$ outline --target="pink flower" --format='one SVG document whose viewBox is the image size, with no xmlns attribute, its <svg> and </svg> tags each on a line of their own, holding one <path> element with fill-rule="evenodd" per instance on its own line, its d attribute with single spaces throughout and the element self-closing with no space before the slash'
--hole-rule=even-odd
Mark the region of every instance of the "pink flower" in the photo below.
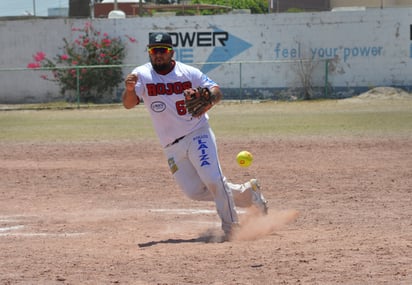
<svg viewBox="0 0 412 285">
<path fill-rule="evenodd" d="M 111 40 L 109 39 L 102 39 L 102 44 L 108 46 L 111 44 Z"/>
<path fill-rule="evenodd" d="M 37 52 L 33 57 L 36 62 L 40 62 L 45 59 L 46 55 L 44 52 Z"/>
<path fill-rule="evenodd" d="M 108 37 L 108 33 L 104 33 L 103 35 L 104 37 Z"/>
<path fill-rule="evenodd" d="M 60 59 L 61 57 L 61 60 L 66 60 L 70 57 L 66 54 L 62 54 L 64 55 L 61 55 Z"/>
<path fill-rule="evenodd" d="M 78 61 L 74 61 L 73 59 L 72 64 L 73 65 L 77 65 L 78 63 Z"/>
<path fill-rule="evenodd" d="M 106 55 L 107 54 L 101 53 L 100 52 L 100 57 L 104 58 Z"/>
<path fill-rule="evenodd" d="M 135 43 L 137 41 L 136 38 L 126 35 L 125 35 L 131 43 Z"/>
<path fill-rule="evenodd" d="M 31 62 L 33 63 L 29 63 L 27 66 L 27 67 L 32 69 L 36 68 L 40 68 L 41 66 L 39 62 Z"/>
<path fill-rule="evenodd" d="M 91 22 L 86 22 L 84 28 L 86 31 L 92 27 L 92 26 Z"/>
<path fill-rule="evenodd" d="M 89 44 L 89 39 L 88 38 L 84 38 L 83 41 L 83 46 L 85 46 Z"/>
<path fill-rule="evenodd" d="M 46 80 L 48 79 L 48 76 L 43 74 L 44 75 L 39 76 L 43 79 Z"/>
</svg>

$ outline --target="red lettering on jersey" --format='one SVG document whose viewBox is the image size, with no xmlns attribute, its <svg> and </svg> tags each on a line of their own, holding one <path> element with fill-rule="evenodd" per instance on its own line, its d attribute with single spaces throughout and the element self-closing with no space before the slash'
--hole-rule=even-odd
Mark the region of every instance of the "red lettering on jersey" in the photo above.
<svg viewBox="0 0 412 285">
<path fill-rule="evenodd" d="M 146 87 L 148 91 L 148 96 L 157 96 L 156 87 L 156 85 L 154 84 L 147 84 Z"/>
<path fill-rule="evenodd" d="M 146 87 L 148 91 L 148 96 L 169 95 L 178 94 L 182 94 L 185 89 L 192 88 L 192 84 L 189 80 L 185 82 L 173 82 L 165 84 L 163 83 L 156 83 L 158 84 L 150 83 L 146 84 Z"/>
<path fill-rule="evenodd" d="M 183 88 L 183 84 L 180 82 L 176 82 L 174 85 L 174 93 L 178 94 L 183 93 L 184 89 Z"/>
<path fill-rule="evenodd" d="M 172 83 L 167 83 L 166 86 L 167 86 L 166 91 L 166 95 L 172 95 L 174 92 L 174 84 Z"/>
<path fill-rule="evenodd" d="M 165 84 L 161 83 L 157 83 L 159 84 L 156 84 L 156 87 L 157 95 L 163 95 L 165 94 L 165 90 L 166 90 Z"/>
<path fill-rule="evenodd" d="M 187 81 L 182 83 L 183 87 L 183 90 L 185 90 L 193 87 L 192 86 L 192 85 L 190 81 Z"/>
</svg>

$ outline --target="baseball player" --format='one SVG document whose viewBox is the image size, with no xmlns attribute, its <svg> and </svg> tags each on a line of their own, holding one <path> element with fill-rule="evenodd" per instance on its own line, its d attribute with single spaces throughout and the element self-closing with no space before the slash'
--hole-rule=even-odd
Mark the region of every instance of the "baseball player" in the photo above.
<svg viewBox="0 0 412 285">
<path fill-rule="evenodd" d="M 153 125 L 164 151 L 171 172 L 185 195 L 194 200 L 203 201 L 214 201 L 221 221 L 226 240 L 230 240 L 234 229 L 239 225 L 238 216 L 235 207 L 257 207 L 262 214 L 267 214 L 267 202 L 261 193 L 257 179 L 253 179 L 242 184 L 234 184 L 229 182 L 223 174 L 219 161 L 215 136 L 209 125 L 207 111 L 222 99 L 222 93 L 217 83 L 204 74 L 198 69 L 182 63 L 173 59 L 174 53 L 171 36 L 166 33 L 150 33 L 147 47 L 150 62 L 137 67 L 126 77 L 125 84 L 126 88 L 122 96 L 123 105 L 128 110 L 143 102 L 151 116 Z"/>
</svg>

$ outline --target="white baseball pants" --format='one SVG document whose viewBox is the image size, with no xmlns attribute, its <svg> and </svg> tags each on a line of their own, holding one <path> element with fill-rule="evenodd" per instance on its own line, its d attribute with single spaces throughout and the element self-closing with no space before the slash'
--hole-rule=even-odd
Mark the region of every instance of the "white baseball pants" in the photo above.
<svg viewBox="0 0 412 285">
<path fill-rule="evenodd" d="M 230 234 L 233 224 L 238 224 L 238 217 L 236 211 L 235 205 L 241 207 L 248 207 L 252 205 L 252 189 L 249 182 L 242 184 L 235 184 L 228 182 L 222 172 L 218 156 L 215 136 L 211 128 L 206 127 L 195 131 L 187 135 L 176 143 L 169 146 L 164 149 L 165 154 L 168 160 L 169 167 L 178 184 L 186 196 L 193 200 L 204 201 L 215 201 L 217 212 L 222 222 L 222 229 L 226 234 Z"/>
</svg>

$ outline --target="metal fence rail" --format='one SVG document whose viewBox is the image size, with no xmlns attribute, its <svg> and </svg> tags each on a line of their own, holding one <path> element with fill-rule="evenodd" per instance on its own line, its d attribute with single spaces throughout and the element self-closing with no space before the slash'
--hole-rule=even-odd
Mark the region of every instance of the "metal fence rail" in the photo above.
<svg viewBox="0 0 412 285">
<path fill-rule="evenodd" d="M 299 60 L 255 61 L 206 62 L 202 62 L 190 63 L 190 65 L 203 69 L 212 67 L 218 69 L 219 74 L 229 74 L 232 76 L 225 76 L 213 79 L 218 82 L 225 94 L 225 99 L 238 100 L 287 100 L 299 98 L 308 99 L 306 92 L 311 92 L 310 96 L 317 98 L 321 97 L 326 98 L 330 95 L 329 70 L 329 60 L 311 60 L 301 59 Z M 33 72 L 51 72 L 57 70 L 75 70 L 76 78 L 75 100 L 79 106 L 81 99 L 81 70 L 88 69 L 121 68 L 124 76 L 139 64 L 124 64 L 119 65 L 71 66 L 65 66 L 30 68 L 0 68 L 0 73 Z M 120 84 L 112 97 L 112 102 L 118 101 L 123 90 L 122 84 Z M 284 65 L 288 65 L 289 75 L 285 78 L 279 78 L 279 71 Z M 263 76 L 256 77 L 258 68 L 266 71 Z M 0 90 L 0 104 L 3 100 L 2 92 L 7 92 L 7 90 Z M 68 100 L 62 95 L 61 95 L 60 100 Z M 37 91 L 33 89 L 33 95 Z M 38 80 L 43 80 L 39 76 Z M 40 98 L 39 102 L 44 102 Z M 107 103 L 111 103 L 109 98 Z"/>
</svg>

